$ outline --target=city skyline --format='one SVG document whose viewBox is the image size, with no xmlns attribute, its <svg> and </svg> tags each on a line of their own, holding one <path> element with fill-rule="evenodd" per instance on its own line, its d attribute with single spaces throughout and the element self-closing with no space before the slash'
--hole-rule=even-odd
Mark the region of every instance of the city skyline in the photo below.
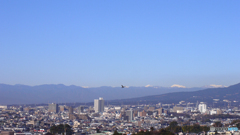
<svg viewBox="0 0 240 135">
<path fill-rule="evenodd" d="M 62 0 L 8 1 L 1 0 L 0 5 L 0 64 L 0 135 L 216 135 L 220 134 L 233 135 L 240 135 L 240 65 L 238 61 L 240 57 L 240 1 L 214 0 L 216 1 L 202 0 L 163 1 L 155 0 L 147 1 L 143 0 L 121 1 L 106 0 L 102 1 L 79 1 L 75 0 L 69 1 Z"/>
<path fill-rule="evenodd" d="M 1 1 L 0 15 L 1 19 L 0 24 L 1 28 L 0 35 L 0 83 L 9 84 L 39 85 L 44 84 L 58 84 L 84 86 L 88 87 L 111 86 L 118 86 L 122 85 L 131 86 L 145 86 L 147 85 L 169 87 L 175 84 L 181 85 L 187 87 L 199 87 L 213 84 L 227 86 L 240 82 L 239 44 L 240 28 L 240 16 L 239 1 L 189 1 L 153 1 L 149 2 L 141 1 L 73 1 L 69 2 L 63 1 Z"/>
</svg>

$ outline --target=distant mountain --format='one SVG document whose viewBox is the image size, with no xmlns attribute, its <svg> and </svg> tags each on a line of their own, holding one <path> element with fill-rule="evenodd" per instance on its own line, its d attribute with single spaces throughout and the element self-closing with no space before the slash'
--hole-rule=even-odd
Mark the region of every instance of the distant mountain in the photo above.
<svg viewBox="0 0 240 135">
<path fill-rule="evenodd" d="M 85 88 L 78 86 L 70 85 L 72 86 L 66 86 L 62 84 L 54 85 L 54 84 L 34 86 L 20 85 L 14 85 L 0 84 L 0 104 L 32 104 L 49 103 L 56 102 L 54 103 L 85 102 L 93 102 L 93 100 L 102 97 L 106 100 L 123 99 L 140 97 L 152 95 L 157 95 L 171 92 L 188 91 L 194 91 L 204 89 L 202 88 L 193 88 L 161 87 L 132 87 L 126 88 L 114 87 L 110 87 L 106 86 L 93 88 Z"/>
<path fill-rule="evenodd" d="M 212 103 L 213 101 L 213 99 L 219 99 L 219 101 L 227 100 L 229 101 L 236 102 L 240 102 L 240 83 L 238 84 L 227 87 L 215 88 L 210 88 L 202 90 L 195 91 L 181 92 L 176 92 L 168 93 L 157 95 L 147 96 L 136 98 L 127 99 L 119 100 L 112 100 L 111 103 L 123 102 L 126 103 L 160 103 L 158 102 L 167 103 L 177 103 L 180 101 L 193 102 L 197 102 L 197 101 L 201 102 L 205 102 Z"/>
</svg>

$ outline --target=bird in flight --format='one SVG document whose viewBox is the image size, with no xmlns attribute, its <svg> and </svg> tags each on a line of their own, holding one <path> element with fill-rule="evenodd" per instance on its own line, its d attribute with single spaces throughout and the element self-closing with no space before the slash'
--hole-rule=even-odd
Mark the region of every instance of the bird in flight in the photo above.
<svg viewBox="0 0 240 135">
<path fill-rule="evenodd" d="M 124 87 L 125 89 L 125 86 L 121 85 L 123 89 Z"/>
</svg>

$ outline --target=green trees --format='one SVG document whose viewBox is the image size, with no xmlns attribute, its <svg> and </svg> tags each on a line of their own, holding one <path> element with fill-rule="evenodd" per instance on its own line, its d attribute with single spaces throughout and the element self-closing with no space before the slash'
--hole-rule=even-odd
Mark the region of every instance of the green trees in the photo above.
<svg viewBox="0 0 240 135">
<path fill-rule="evenodd" d="M 120 135 L 117 131 L 116 129 L 113 134 L 114 135 Z"/>
<path fill-rule="evenodd" d="M 231 125 L 235 124 L 237 128 L 238 127 L 240 130 L 240 120 L 238 119 L 239 120 L 234 120 L 229 124 Z M 228 125 L 227 124 L 227 126 L 228 126 Z"/>
<path fill-rule="evenodd" d="M 222 123 L 220 121 L 216 121 L 218 122 L 215 122 L 213 126 L 216 127 L 222 127 Z"/>
<path fill-rule="evenodd" d="M 240 123 L 237 123 L 236 125 L 239 129 L 240 127 Z"/>
<path fill-rule="evenodd" d="M 178 124 L 176 121 L 172 121 L 169 126 L 171 127 L 175 127 L 179 125 Z"/>
<path fill-rule="evenodd" d="M 66 133 L 66 135 L 72 135 L 72 131 L 71 127 L 67 124 L 63 125 L 64 124 L 59 124 L 61 125 L 55 126 L 55 125 L 50 128 L 50 132 L 53 134 L 63 134 L 64 135 L 65 131 Z"/>
<path fill-rule="evenodd" d="M 101 133 L 99 128 L 97 128 L 96 131 L 97 133 Z"/>
<path fill-rule="evenodd" d="M 159 135 L 174 135 L 174 133 L 169 131 L 165 129 L 160 129 L 159 131 Z"/>
<path fill-rule="evenodd" d="M 172 132 L 177 133 L 182 131 L 182 129 L 179 125 L 178 127 L 178 123 L 176 121 L 172 121 L 169 126 L 169 127 L 166 128 L 166 130 L 168 130 Z"/>
<path fill-rule="evenodd" d="M 192 125 L 194 126 L 183 126 L 182 128 L 183 132 L 188 133 L 198 133 L 204 131 L 206 132 L 210 130 L 210 128 L 206 126 L 201 126 L 197 124 Z"/>
<path fill-rule="evenodd" d="M 155 130 L 152 126 L 150 129 L 151 133 L 152 132 Z"/>
<path fill-rule="evenodd" d="M 150 132 L 147 130 L 146 132 L 142 131 L 139 132 L 135 135 L 174 135 L 174 133 L 168 130 L 164 129 L 159 129 L 161 130 L 156 131 L 158 130 L 153 130 Z"/>
<path fill-rule="evenodd" d="M 202 131 L 207 132 L 211 129 L 207 126 L 202 126 L 201 129 Z"/>
<path fill-rule="evenodd" d="M 174 133 L 182 132 L 189 133 L 195 133 L 204 132 L 202 131 L 208 132 L 210 129 L 210 127 L 204 126 L 200 126 L 199 124 L 195 124 L 191 126 L 178 126 L 178 123 L 176 121 L 172 121 L 168 127 L 167 128 L 163 128 L 159 130 L 154 130 L 154 129 L 152 126 L 150 129 L 150 133 L 148 130 L 144 132 L 145 131 L 141 131 L 136 134 L 137 135 L 174 135 Z"/>
</svg>

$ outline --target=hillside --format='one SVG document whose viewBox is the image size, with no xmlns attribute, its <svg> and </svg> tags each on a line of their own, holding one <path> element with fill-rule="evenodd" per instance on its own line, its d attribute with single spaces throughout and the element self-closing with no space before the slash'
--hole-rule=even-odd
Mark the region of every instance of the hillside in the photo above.
<svg viewBox="0 0 240 135">
<path fill-rule="evenodd" d="M 80 102 L 84 103 L 85 102 L 93 102 L 93 100 L 97 98 L 102 97 L 106 100 L 124 99 L 140 97 L 152 95 L 157 95 L 171 92 L 186 91 L 194 91 L 199 90 L 204 88 L 181 88 L 159 87 L 131 87 L 123 89 L 119 87 L 110 87 L 106 86 L 93 88 L 85 88 L 78 86 L 70 85 L 72 86 L 66 86 L 62 84 L 54 85 L 54 84 L 34 86 L 20 85 L 12 85 L 0 84 L 0 104 L 30 104 L 53 103 L 51 102 L 60 103 L 71 103 Z"/>
<path fill-rule="evenodd" d="M 119 103 L 123 102 L 127 104 L 128 103 L 135 103 L 133 104 L 140 103 L 160 103 L 158 102 L 167 103 L 177 103 L 180 101 L 192 102 L 196 102 L 198 101 L 212 103 L 213 101 L 213 99 L 218 99 L 221 101 L 223 101 L 225 99 L 231 101 L 240 101 L 240 83 L 238 84 L 223 88 L 210 88 L 202 90 L 187 92 L 176 92 L 163 94 L 157 95 L 147 96 L 136 98 L 127 99 L 119 100 L 114 100 L 110 102 L 113 103 Z"/>
</svg>

